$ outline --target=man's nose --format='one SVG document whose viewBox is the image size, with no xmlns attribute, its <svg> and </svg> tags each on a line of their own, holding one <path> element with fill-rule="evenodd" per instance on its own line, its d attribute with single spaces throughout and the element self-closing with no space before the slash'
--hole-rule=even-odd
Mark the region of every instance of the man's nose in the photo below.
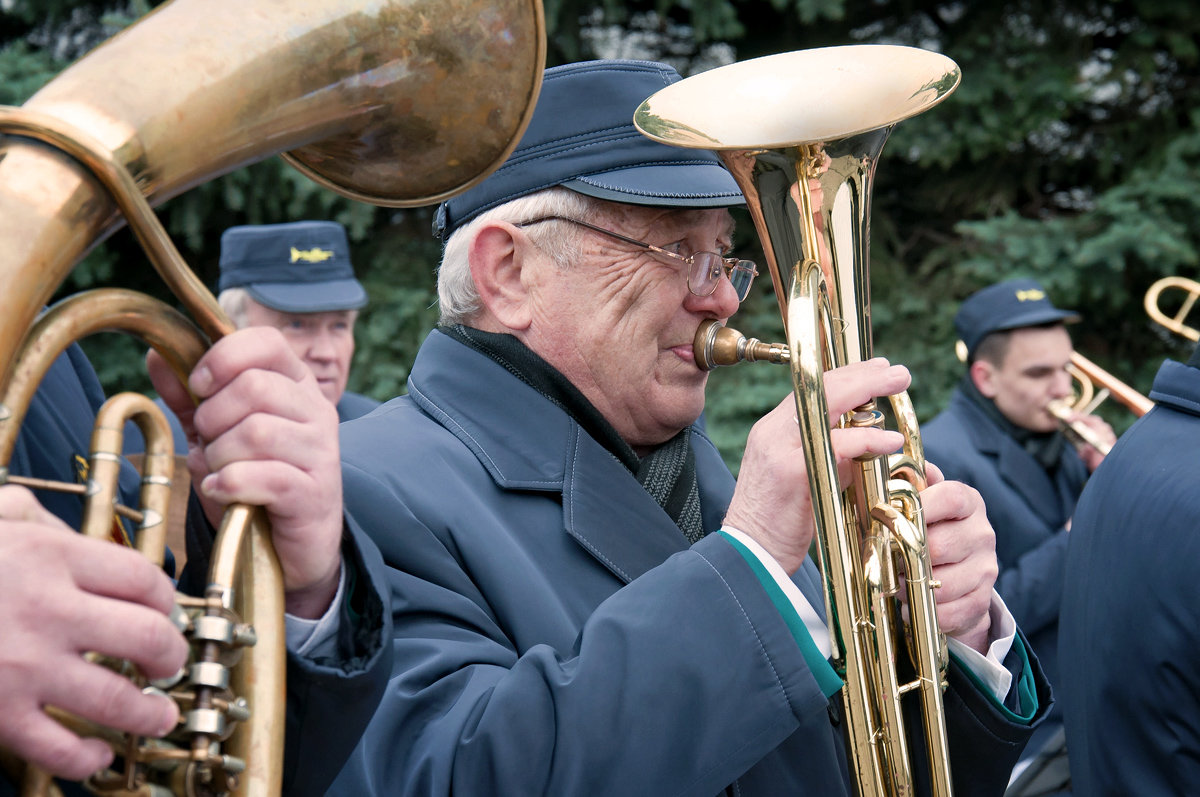
<svg viewBox="0 0 1200 797">
<path fill-rule="evenodd" d="M 318 331 L 308 337 L 306 348 L 307 356 L 316 360 L 328 360 L 333 359 L 336 355 L 336 349 L 334 345 L 332 335 L 325 331 Z"/>
<path fill-rule="evenodd" d="M 1073 394 L 1074 381 L 1072 375 L 1065 370 L 1057 373 L 1053 384 L 1052 393 L 1054 398 L 1066 398 Z"/>
<path fill-rule="evenodd" d="M 739 302 L 736 291 L 727 274 L 723 273 L 717 283 L 717 287 L 713 293 L 707 296 L 697 296 L 689 291 L 684 305 L 692 312 L 707 314 L 724 321 L 734 314 L 738 308 Z"/>
</svg>

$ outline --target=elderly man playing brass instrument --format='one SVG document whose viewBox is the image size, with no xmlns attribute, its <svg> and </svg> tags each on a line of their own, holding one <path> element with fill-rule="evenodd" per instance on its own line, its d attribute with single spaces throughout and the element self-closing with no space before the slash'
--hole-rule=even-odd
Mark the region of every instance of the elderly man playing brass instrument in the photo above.
<svg viewBox="0 0 1200 797">
<path fill-rule="evenodd" d="M 446 246 L 439 276 L 441 322 L 417 354 L 407 395 L 341 427 L 346 510 L 379 545 L 390 568 L 395 660 L 390 689 L 332 793 L 343 795 L 393 794 L 584 795 L 845 794 L 851 787 L 838 710 L 829 701 L 841 685 L 831 667 L 818 572 L 808 553 L 814 521 L 791 396 L 753 426 L 736 483 L 699 424 L 707 375 L 694 362 L 692 339 L 704 319 L 731 317 L 750 287 L 754 264 L 728 257 L 738 188 L 711 152 L 670 148 L 639 136 L 630 122 L 638 103 L 679 76 L 662 64 L 612 60 L 548 69 L 532 124 L 508 163 L 481 184 L 440 207 L 437 224 Z M 1000 794 L 1025 739 L 1049 702 L 1044 679 L 992 586 L 996 571 L 993 537 L 976 491 L 932 473 L 923 499 L 932 542 L 941 626 L 955 640 L 946 701 L 955 781 L 962 794 Z M 878 359 L 829 372 L 826 388 L 834 415 L 909 385 L 908 371 Z M 900 434 L 876 429 L 838 429 L 833 433 L 839 458 L 896 450 Z"/>
<path fill-rule="evenodd" d="M 286 794 L 322 794 L 373 710 L 390 661 L 385 605 L 372 576 L 379 554 L 343 531 L 335 409 L 277 329 L 242 329 L 223 339 L 201 359 L 188 384 L 201 401 L 198 409 L 157 354 L 150 355 L 152 379 L 192 439 L 189 463 L 198 498 L 191 515 L 189 547 L 202 552 L 211 524 L 219 522 L 225 503 L 242 502 L 265 506 L 283 572 L 289 641 L 287 755 L 283 783 Z M 53 775 L 79 780 L 107 766 L 114 755 L 106 741 L 81 739 L 41 711 L 51 705 L 119 731 L 159 737 L 175 726 L 180 708 L 161 694 L 145 694 L 131 681 L 81 657 L 88 650 L 131 661 L 149 679 L 175 675 L 187 661 L 187 642 L 168 618 L 176 591 L 168 574 L 131 549 L 78 535 L 22 486 L 0 486 L 0 745 Z M 95 412 L 102 397 L 94 373 L 76 345 L 57 360 L 39 389 L 19 436 L 11 469 L 43 478 L 74 482 L 75 463 L 86 457 Z M 44 499 L 62 518 L 78 523 L 79 498 L 48 493 Z"/>
</svg>

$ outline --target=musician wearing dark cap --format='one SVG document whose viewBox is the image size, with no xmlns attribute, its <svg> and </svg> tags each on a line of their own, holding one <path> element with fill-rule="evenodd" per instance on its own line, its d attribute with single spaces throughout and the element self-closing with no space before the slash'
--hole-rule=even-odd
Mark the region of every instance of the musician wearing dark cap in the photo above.
<svg viewBox="0 0 1200 797">
<path fill-rule="evenodd" d="M 729 255 L 739 189 L 713 153 L 662 146 L 636 133 L 632 112 L 650 94 L 680 78 L 669 66 L 647 62 L 602 60 L 548 69 L 532 122 L 508 162 L 481 184 L 440 206 L 434 226 L 446 245 L 438 277 L 441 320 L 417 353 L 407 395 L 340 427 L 347 512 L 378 542 L 391 573 L 395 666 L 388 692 L 333 794 L 644 795 L 839 795 L 851 789 L 839 712 L 830 705 L 842 682 L 829 664 L 830 643 L 818 570 L 807 554 L 813 531 L 802 444 L 790 395 L 753 427 L 736 483 L 699 423 L 707 375 L 696 364 L 691 343 L 702 320 L 730 318 L 751 287 L 755 264 Z M 934 474 L 922 499 L 935 551 L 939 617 L 953 651 L 946 702 L 955 784 L 963 794 L 998 794 L 1048 695 L 1036 663 L 992 586 L 995 570 L 992 534 L 975 491 Z M 908 385 L 907 370 L 877 359 L 835 370 L 826 378 L 830 410 L 837 414 Z M 877 429 L 834 430 L 839 457 L 893 451 L 900 435 Z"/>
<path fill-rule="evenodd" d="M 355 345 L 354 330 L 359 310 L 369 301 L 366 290 L 354 275 L 345 228 L 334 221 L 310 221 L 230 227 L 222 234 L 218 302 L 237 328 L 272 327 L 280 330 L 293 351 L 311 371 L 323 395 L 336 407 L 340 422 L 366 414 L 380 404 L 377 400 L 346 390 Z M 188 444 L 178 418 L 168 411 L 177 452 L 187 452 Z"/>
<path fill-rule="evenodd" d="M 1168 360 L 1161 365 L 1149 396 L 1157 405 L 1126 431 L 1093 475 L 1077 503 L 1066 561 L 1059 647 L 1062 684 L 1055 690 L 1064 713 L 1075 793 L 1090 795 L 1179 795 L 1195 793 L 1200 777 L 1200 601 L 1196 565 L 1200 560 L 1200 489 L 1200 348 L 1185 363 Z"/>
<path fill-rule="evenodd" d="M 355 346 L 354 328 L 358 312 L 369 300 L 363 286 L 354 276 L 345 229 L 341 224 L 329 221 L 300 221 L 291 223 L 231 227 L 222 234 L 218 301 L 237 327 L 266 326 L 280 328 L 288 342 L 313 373 L 323 394 L 337 407 L 339 419 L 343 421 L 368 413 L 380 402 L 345 389 Z"/>
<path fill-rule="evenodd" d="M 1030 279 L 1016 279 L 988 286 L 964 300 L 953 322 L 965 349 L 967 370 L 943 412 L 921 428 L 926 455 L 950 478 L 965 482 L 979 490 L 996 537 L 996 551 L 1000 571 L 995 585 L 1040 657 L 1052 685 L 1057 685 L 1058 617 L 1063 595 L 1063 570 L 1072 515 L 1083 486 L 1104 455 L 1088 444 L 1077 449 L 1059 430 L 1057 418 L 1048 410 L 1049 403 L 1072 396 L 1072 378 L 1067 369 L 1073 348 L 1066 325 L 1078 319 L 1076 313 L 1056 307 L 1040 284 Z M 1047 748 L 1061 748 L 1061 712 L 1055 707 L 1026 750 L 1027 760 Z M 1089 426 L 1104 441 L 1116 439 L 1105 421 L 1091 415 L 1074 419 Z"/>
</svg>

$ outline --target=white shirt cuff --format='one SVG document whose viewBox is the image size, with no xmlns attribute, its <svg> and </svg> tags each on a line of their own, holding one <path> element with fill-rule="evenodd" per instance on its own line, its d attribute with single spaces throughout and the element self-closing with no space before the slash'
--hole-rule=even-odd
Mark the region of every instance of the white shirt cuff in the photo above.
<svg viewBox="0 0 1200 797">
<path fill-rule="evenodd" d="M 301 618 L 285 613 L 286 643 L 287 649 L 297 655 L 307 658 L 333 654 L 335 650 L 337 633 L 340 623 L 340 608 L 343 602 L 346 585 L 346 572 L 344 566 L 340 566 L 338 588 L 329 606 L 323 616 L 315 619 Z"/>
<path fill-rule="evenodd" d="M 1013 644 L 1016 632 L 1015 620 L 998 594 L 993 590 L 990 608 L 992 640 L 986 656 L 958 640 L 947 638 L 949 649 L 992 693 L 996 700 L 1003 702 L 1011 687 L 1012 674 L 1003 663 Z M 804 623 L 811 637 L 826 658 L 830 657 L 832 648 L 829 629 L 811 604 L 775 559 L 753 539 L 735 528 L 724 526 L 721 530 L 735 538 L 757 557 L 785 594 Z"/>
</svg>

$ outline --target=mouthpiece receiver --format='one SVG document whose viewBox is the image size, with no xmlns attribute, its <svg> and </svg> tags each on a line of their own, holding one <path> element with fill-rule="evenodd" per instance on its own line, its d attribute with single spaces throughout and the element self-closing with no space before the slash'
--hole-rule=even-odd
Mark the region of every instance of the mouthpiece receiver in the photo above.
<svg viewBox="0 0 1200 797">
<path fill-rule="evenodd" d="M 785 364 L 790 362 L 790 354 L 787 347 L 780 343 L 765 343 L 753 338 L 747 338 L 737 330 L 724 326 L 715 319 L 708 319 L 699 326 L 693 341 L 694 356 L 697 366 L 703 370 L 708 371 L 718 366 L 733 365 L 743 361 L 749 362 L 764 361 L 777 364 Z"/>
</svg>

